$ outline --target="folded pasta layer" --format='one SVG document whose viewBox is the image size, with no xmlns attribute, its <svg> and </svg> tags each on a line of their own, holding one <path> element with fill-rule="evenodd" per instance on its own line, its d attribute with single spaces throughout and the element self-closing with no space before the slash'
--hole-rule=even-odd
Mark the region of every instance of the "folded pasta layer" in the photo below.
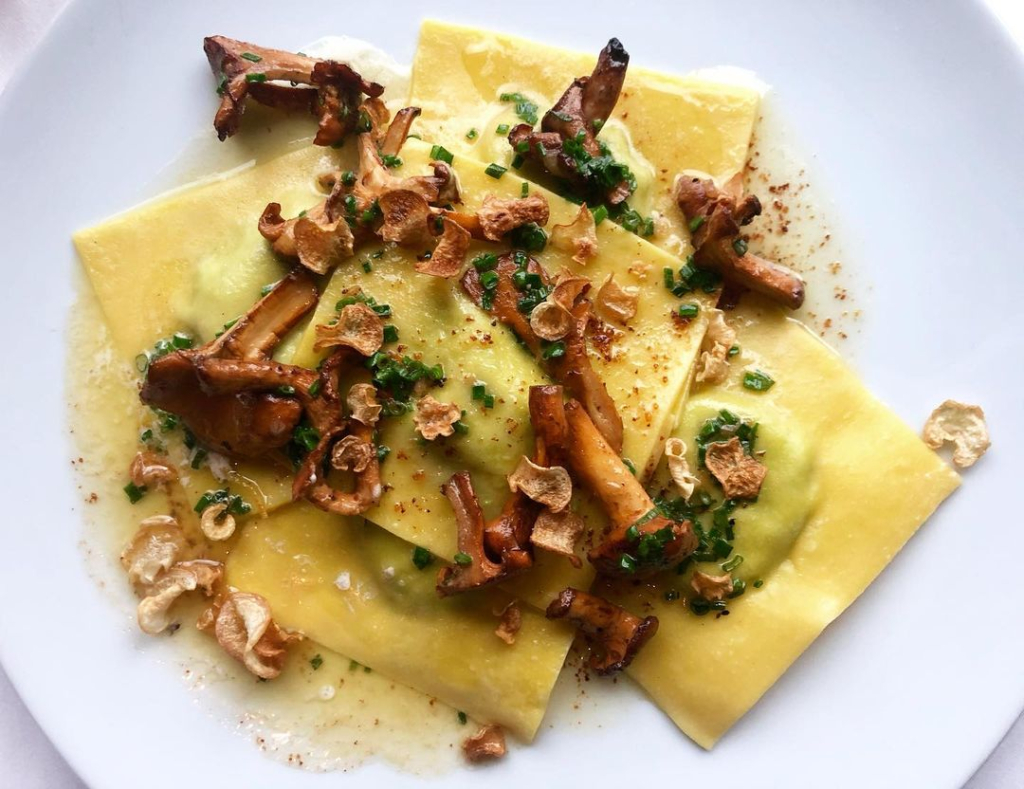
<svg viewBox="0 0 1024 789">
<path fill-rule="evenodd" d="M 689 443 L 691 466 L 696 467 L 694 437 L 705 419 L 723 408 L 759 423 L 758 447 L 769 470 L 758 501 L 735 511 L 735 553 L 745 559 L 732 575 L 746 581 L 746 593 L 729 604 L 730 616 L 696 616 L 680 601 L 666 601 L 665 593 L 676 589 L 686 597 L 688 576 L 665 575 L 648 585 L 603 589 L 616 601 L 632 610 L 655 613 L 661 622 L 658 633 L 628 671 L 687 735 L 709 749 L 778 679 L 817 636 L 857 598 L 943 500 L 959 485 L 959 477 L 896 416 L 869 392 L 836 353 L 778 309 L 751 301 L 733 314 L 742 354 L 734 359 L 731 377 L 723 386 L 696 392 L 688 403 L 677 435 Z M 753 367 L 768 373 L 776 382 L 766 393 L 743 388 L 742 372 Z M 701 569 L 722 573 L 715 564 Z"/>
</svg>

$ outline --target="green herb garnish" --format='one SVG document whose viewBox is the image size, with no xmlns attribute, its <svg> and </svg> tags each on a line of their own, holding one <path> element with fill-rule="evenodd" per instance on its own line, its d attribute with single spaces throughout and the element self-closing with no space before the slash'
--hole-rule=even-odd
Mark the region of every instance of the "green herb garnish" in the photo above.
<svg viewBox="0 0 1024 789">
<path fill-rule="evenodd" d="M 423 570 L 433 562 L 433 555 L 426 549 L 420 546 L 416 546 L 413 550 L 412 555 L 412 561 L 415 567 L 420 570 Z"/>
<path fill-rule="evenodd" d="M 748 389 L 755 391 L 764 392 L 771 388 L 775 383 L 774 379 L 762 371 L 759 370 L 745 371 L 743 378 L 743 386 Z"/>
<path fill-rule="evenodd" d="M 147 492 L 147 486 L 136 486 L 133 482 L 129 482 L 123 489 L 131 504 L 135 504 L 143 498 Z"/>
</svg>

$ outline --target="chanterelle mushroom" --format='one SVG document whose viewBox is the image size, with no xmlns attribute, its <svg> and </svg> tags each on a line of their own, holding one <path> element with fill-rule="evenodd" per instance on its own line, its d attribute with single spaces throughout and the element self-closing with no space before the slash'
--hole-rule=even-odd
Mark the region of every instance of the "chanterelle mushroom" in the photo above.
<svg viewBox="0 0 1024 789">
<path fill-rule="evenodd" d="M 649 616 L 642 619 L 600 597 L 570 587 L 565 589 L 547 608 L 546 614 L 549 619 L 566 618 L 579 628 L 591 647 L 590 667 L 601 675 L 613 674 L 627 667 L 646 642 L 656 634 L 659 622 L 656 616 Z"/>
<path fill-rule="evenodd" d="M 314 280 L 300 270 L 296 270 L 286 277 L 220 337 L 197 349 L 174 352 L 153 361 L 148 368 L 145 382 L 140 393 L 141 402 L 177 414 L 202 444 L 221 453 L 242 457 L 258 457 L 287 444 L 302 414 L 302 405 L 294 398 L 271 392 L 256 394 L 250 392 L 212 393 L 202 386 L 198 367 L 207 359 L 265 360 L 284 335 L 315 307 L 319 297 Z"/>
<path fill-rule="evenodd" d="M 513 576 L 532 566 L 531 535 L 541 506 L 515 488 L 497 517 L 486 524 L 468 472 L 459 472 L 451 477 L 442 489 L 452 505 L 456 518 L 460 562 L 454 567 L 446 567 L 439 571 L 437 589 L 442 596 L 465 591 Z M 535 439 L 534 464 L 545 468 L 558 467 L 563 461 L 568 433 L 562 406 L 562 388 L 557 386 L 534 386 L 529 391 L 529 408 Z"/>
<path fill-rule="evenodd" d="M 675 522 L 659 514 L 647 492 L 601 435 L 581 405 L 576 400 L 569 400 L 564 408 L 569 431 L 567 446 L 568 465 L 575 478 L 596 497 L 608 517 L 609 526 L 601 541 L 590 551 L 588 558 L 601 574 L 634 577 L 646 577 L 677 564 L 691 554 L 698 546 L 691 521 Z"/>
<path fill-rule="evenodd" d="M 569 181 L 585 194 L 589 193 L 614 205 L 622 204 L 636 188 L 635 180 L 626 168 L 610 159 L 597 141 L 597 134 L 612 112 L 619 96 L 628 66 L 629 56 L 618 39 L 612 38 L 601 52 L 592 74 L 575 79 L 552 108 L 543 116 L 540 132 L 536 131 L 528 124 L 516 125 L 509 134 L 509 141 L 515 150 L 538 162 L 551 174 Z"/>
<path fill-rule="evenodd" d="M 266 48 L 220 36 L 204 38 L 204 49 L 215 77 L 220 81 L 218 91 L 222 99 L 213 123 L 222 141 L 238 130 L 247 95 L 263 104 L 294 109 L 306 109 L 319 118 L 319 129 L 314 142 L 318 145 L 334 145 L 356 128 L 359 121 L 358 108 L 363 94 L 375 98 L 385 91 L 381 85 L 365 80 L 346 64 L 312 58 L 284 51 Z"/>
<path fill-rule="evenodd" d="M 442 487 L 442 491 L 449 501 L 454 511 L 456 520 L 458 553 L 456 565 L 443 567 L 438 573 L 437 590 L 441 596 L 485 586 L 507 576 L 509 570 L 499 561 L 494 561 L 487 555 L 484 544 L 485 519 L 468 472 L 455 473 Z"/>
<path fill-rule="evenodd" d="M 688 175 L 680 175 L 675 186 L 675 199 L 691 228 L 695 263 L 699 266 L 716 270 L 728 281 L 762 294 L 792 309 L 798 309 L 803 303 L 805 290 L 803 280 L 793 271 L 777 263 L 759 257 L 747 251 L 745 241 L 740 238 L 740 227 L 746 225 L 762 212 L 757 196 L 749 195 L 743 198 L 719 188 L 710 180 Z"/>
</svg>

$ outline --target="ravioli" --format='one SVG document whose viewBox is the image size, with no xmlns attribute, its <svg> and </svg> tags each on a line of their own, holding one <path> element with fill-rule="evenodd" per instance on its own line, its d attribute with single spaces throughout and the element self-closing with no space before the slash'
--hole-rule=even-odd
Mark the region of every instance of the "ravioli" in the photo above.
<svg viewBox="0 0 1024 789">
<path fill-rule="evenodd" d="M 292 216 L 324 199 L 316 184 L 316 173 L 354 164 L 354 148 L 332 151 L 310 146 L 258 165 L 245 167 L 172 192 L 75 234 L 74 243 L 102 308 L 117 349 L 129 360 L 176 331 L 186 331 L 206 342 L 228 323 L 247 311 L 260 296 L 261 288 L 280 279 L 290 267 L 281 263 L 257 229 L 257 220 L 269 201 L 280 202 L 285 215 Z"/>
<path fill-rule="evenodd" d="M 500 723 L 525 740 L 533 739 L 573 637 L 572 629 L 528 609 L 522 610 L 522 624 L 514 644 L 508 645 L 496 636 L 497 616 L 513 597 L 496 589 L 441 599 L 435 592 L 436 565 L 420 571 L 410 562 L 409 544 L 358 518 L 344 518 L 323 512 L 304 502 L 279 509 L 266 519 L 250 522 L 228 558 L 225 575 L 230 585 L 265 596 L 277 621 L 366 666 L 485 721 Z"/>
<path fill-rule="evenodd" d="M 661 216 L 652 242 L 678 255 L 687 252 L 689 233 L 669 194 L 676 175 L 686 169 L 701 171 L 723 182 L 744 169 L 761 95 L 749 88 L 666 74 L 630 65 L 618 103 L 600 135 L 618 159 L 629 165 L 638 179 L 638 188 L 628 203 L 646 217 L 656 210 Z M 513 126 L 523 121 L 515 113 L 515 102 L 501 101 L 502 94 L 520 93 L 538 105 L 538 118 L 553 104 L 575 78 L 590 73 L 597 57 L 494 32 L 427 20 L 422 26 L 413 65 L 410 103 L 423 109 L 418 128 L 426 138 L 443 143 L 453 151 L 507 166 L 514 155 L 504 133 L 496 133 L 499 125 Z M 471 139 L 467 136 L 472 128 L 477 134 Z"/>
<path fill-rule="evenodd" d="M 658 615 L 660 630 L 627 671 L 690 738 L 709 749 L 777 680 L 815 638 L 857 598 L 943 500 L 959 485 L 959 477 L 897 417 L 870 393 L 841 359 L 803 326 L 773 307 L 751 300 L 729 318 L 737 327 L 741 354 L 733 360 L 731 377 L 724 385 L 696 392 L 689 400 L 677 435 L 689 444 L 691 467 L 697 468 L 694 438 L 704 420 L 723 408 L 759 422 L 757 449 L 766 451 L 763 461 L 770 469 L 758 501 L 734 512 L 736 523 L 735 553 L 745 558 L 733 575 L 747 581 L 746 593 L 729 604 L 730 616 L 696 616 L 680 601 L 665 601 L 665 592 L 688 591 L 687 577 L 669 573 L 646 585 L 626 589 L 600 585 L 612 599 L 631 610 Z M 761 394 L 742 387 L 742 370 L 760 368 L 777 382 Z"/>
<path fill-rule="evenodd" d="M 509 494 L 506 478 L 522 455 L 530 455 L 534 447 L 528 409 L 529 386 L 548 382 L 533 358 L 518 345 L 511 333 L 471 302 L 455 280 L 448 282 L 414 272 L 415 254 L 405 250 L 369 248 L 359 254 L 372 270 L 350 263 L 338 267 L 296 352 L 295 362 L 313 367 L 323 355 L 312 352 L 316 325 L 332 319 L 338 298 L 357 289 L 392 307 L 391 321 L 399 330 L 398 350 L 431 365 L 441 363 L 448 378 L 444 387 L 431 393 L 440 400 L 457 402 L 467 412 L 463 421 L 470 431 L 434 446 L 419 439 L 409 415 L 383 420 L 380 440 L 392 450 L 381 469 L 387 492 L 365 516 L 397 535 L 447 559 L 456 553 L 456 535 L 450 507 L 439 488 L 453 472 L 469 469 L 486 514 L 495 515 Z M 588 276 L 597 287 L 612 272 L 620 284 L 639 289 L 639 310 L 611 346 L 607 358 L 591 349 L 591 361 L 617 405 L 625 426 L 623 453 L 642 473 L 657 460 L 671 428 L 703 336 L 711 296 L 701 293 L 686 298 L 703 307 L 694 321 L 674 321 L 671 316 L 680 301 L 663 287 L 662 269 L 676 265 L 674 258 L 607 220 L 598 226 L 598 255 L 583 267 L 549 244 L 537 257 L 552 274 L 564 268 Z M 464 190 L 465 210 L 477 210 L 485 196 L 520 197 L 523 180 L 509 172 L 497 180 L 485 174 L 486 164 L 457 154 L 452 162 Z M 563 558 L 543 556 L 540 571 L 531 574 L 518 586 L 529 601 L 544 605 L 569 583 L 586 586 L 594 575 L 589 565 L 574 572 Z M 552 212 L 548 227 L 573 220 L 579 207 L 531 184 L 530 194 L 545 194 Z M 426 169 L 431 146 L 411 139 L 403 149 L 403 175 Z M 485 409 L 471 398 L 472 385 L 479 380 L 495 398 L 495 409 Z M 492 244 L 469 253 L 496 250 Z"/>
</svg>

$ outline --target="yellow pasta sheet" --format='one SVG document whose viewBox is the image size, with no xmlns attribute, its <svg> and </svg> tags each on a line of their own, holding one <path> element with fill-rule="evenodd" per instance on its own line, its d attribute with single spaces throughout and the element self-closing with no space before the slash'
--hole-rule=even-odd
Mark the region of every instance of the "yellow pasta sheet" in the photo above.
<svg viewBox="0 0 1024 789">
<path fill-rule="evenodd" d="M 522 610 L 522 625 L 514 644 L 508 645 L 494 634 L 500 612 L 513 598 L 497 589 L 440 599 L 434 588 L 437 564 L 420 571 L 411 563 L 409 544 L 360 519 L 329 515 L 304 502 L 281 508 L 267 518 L 250 522 L 227 560 L 227 582 L 233 586 L 265 596 L 281 626 L 298 630 L 318 642 L 395 680 L 441 700 L 479 720 L 501 724 L 526 741 L 534 737 L 573 636 L 571 629 L 529 609 Z"/>
<path fill-rule="evenodd" d="M 705 420 L 724 408 L 759 423 L 757 445 L 769 470 L 758 502 L 736 510 L 735 552 L 745 559 L 732 575 L 747 581 L 746 594 L 730 602 L 730 616 L 695 616 L 682 601 L 666 602 L 664 593 L 673 589 L 692 597 L 687 575 L 664 574 L 652 584 L 619 589 L 601 587 L 630 610 L 658 615 L 661 628 L 628 671 L 686 734 L 708 749 L 762 696 L 824 628 L 854 601 L 959 482 L 959 477 L 898 418 L 869 392 L 833 351 L 778 309 L 750 302 L 731 317 L 738 329 L 741 354 L 733 360 L 730 378 L 723 386 L 697 391 L 688 402 L 677 435 L 689 444 L 691 467 L 696 468 L 695 436 Z M 741 387 L 742 372 L 753 367 L 767 372 L 777 383 L 761 394 Z M 700 569 L 720 575 L 715 564 Z"/>
<path fill-rule="evenodd" d="M 686 169 L 698 170 L 723 180 L 744 169 L 761 95 L 751 88 L 665 74 L 630 64 L 619 102 L 599 135 L 617 158 L 630 166 L 638 180 L 638 190 L 629 200 L 631 206 L 646 216 L 657 210 L 662 217 L 652 242 L 677 254 L 685 253 L 689 235 L 669 194 L 676 175 Z M 515 101 L 501 101 L 502 94 L 520 93 L 538 105 L 538 117 L 548 110 L 576 77 L 590 74 L 603 41 L 596 42 L 593 53 L 577 53 L 504 34 L 428 20 L 422 25 L 413 67 L 410 103 L 423 109 L 418 128 L 426 138 L 443 143 L 451 150 L 508 166 L 513 154 L 504 134 L 495 133 L 499 124 L 514 126 L 523 121 L 515 114 Z M 478 132 L 474 140 L 466 137 L 471 128 Z M 539 174 L 530 168 L 530 178 Z M 630 40 L 622 41 L 629 50 Z"/>
<path fill-rule="evenodd" d="M 415 431 L 411 414 L 382 421 L 380 440 L 392 450 L 382 467 L 386 491 L 379 505 L 366 513 L 368 519 L 450 561 L 456 550 L 454 519 L 440 488 L 453 472 L 469 469 L 487 515 L 495 515 L 509 494 L 506 477 L 534 447 L 528 409 L 529 386 L 547 382 L 534 358 L 519 346 L 511 333 L 469 300 L 458 283 L 414 273 L 415 252 L 386 247 L 378 259 L 376 247 L 360 252 L 373 268 L 367 273 L 359 262 L 338 267 L 296 352 L 295 362 L 312 367 L 322 355 L 314 352 L 315 326 L 333 319 L 338 298 L 357 289 L 392 307 L 391 321 L 400 331 L 395 350 L 430 364 L 442 364 L 448 381 L 432 395 L 440 400 L 458 403 L 467 412 L 464 421 L 470 432 L 435 443 L 423 442 Z M 674 258 L 607 220 L 597 227 L 598 253 L 584 268 L 550 244 L 537 257 L 551 274 L 567 268 L 589 277 L 596 287 L 611 273 L 621 285 L 638 289 L 639 309 L 605 356 L 591 348 L 591 360 L 616 403 L 625 426 L 623 454 L 641 471 L 656 461 L 670 430 L 704 333 L 706 308 L 690 323 L 671 319 L 679 300 L 663 287 L 662 270 L 677 264 Z M 497 180 L 485 174 L 485 163 L 457 155 L 453 164 L 462 185 L 465 210 L 474 211 L 487 195 L 519 197 L 523 180 L 509 172 Z M 538 605 L 545 604 L 568 583 L 585 586 L 593 576 L 589 564 L 574 572 L 565 559 L 542 555 L 539 567 L 520 584 L 521 592 Z M 426 170 L 431 146 L 411 139 L 403 150 L 402 175 Z M 572 221 L 579 207 L 531 184 L 529 193 L 546 195 L 552 212 L 549 226 Z M 479 380 L 496 399 L 495 409 L 486 409 L 471 397 L 472 385 Z M 707 308 L 712 298 L 702 293 L 687 298 Z M 469 257 L 483 251 L 502 252 L 492 244 L 474 247 Z"/>
</svg>

